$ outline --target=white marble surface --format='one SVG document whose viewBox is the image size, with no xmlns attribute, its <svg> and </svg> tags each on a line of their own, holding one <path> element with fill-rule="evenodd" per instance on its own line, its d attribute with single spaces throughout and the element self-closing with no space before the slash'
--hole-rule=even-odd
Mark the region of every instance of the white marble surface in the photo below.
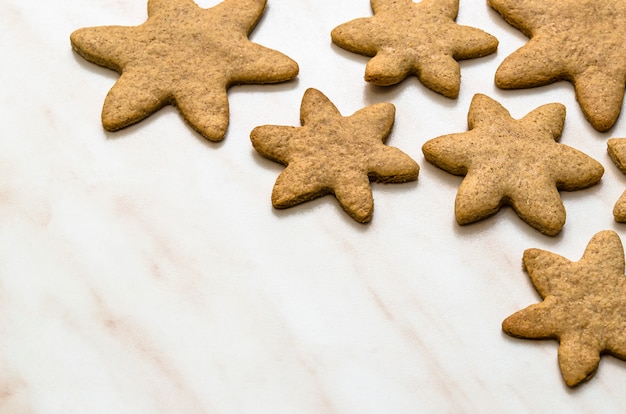
<svg viewBox="0 0 626 414">
<path fill-rule="evenodd" d="M 105 133 L 100 124 L 101 104 L 118 74 L 86 62 L 71 51 L 68 34 L 81 27 L 111 24 L 138 25 L 146 19 L 145 0 L 1 0 L 0 137 L 0 413 L 394 413 L 614 413 L 626 411 L 626 362 L 605 356 L 593 380 L 571 391 L 561 379 L 556 358 L 557 342 L 516 340 L 500 332 L 502 319 L 539 299 L 520 266 L 524 249 L 538 246 L 578 261 L 590 237 L 600 230 L 613 229 L 626 237 L 626 226 L 613 222 L 612 207 L 626 186 L 626 179 L 611 162 L 605 150 L 608 137 L 626 137 L 626 119 L 623 115 L 611 132 L 597 133 L 584 119 L 567 82 L 528 91 L 499 91 L 492 83 L 497 64 L 527 40 L 480 0 L 462 0 L 458 23 L 479 27 L 500 39 L 498 54 L 462 63 L 462 88 L 457 101 L 441 97 L 412 79 L 386 89 L 370 87 L 362 79 L 366 58 L 343 51 L 329 42 L 332 28 L 351 19 L 372 15 L 368 0 L 271 0 L 251 39 L 295 58 L 301 69 L 298 79 L 282 85 L 233 87 L 230 91 L 231 125 L 223 143 L 208 143 L 184 124 L 175 109 L 165 108 L 141 123 L 117 133 Z M 442 134 L 465 131 L 467 110 L 473 94 L 481 92 L 498 100 L 519 118 L 543 103 L 560 102 L 568 107 L 563 141 L 602 162 L 606 170 L 601 184 L 583 191 L 562 194 L 569 218 L 561 235 L 551 238 L 534 231 L 507 208 L 484 222 L 460 228 L 453 219 L 453 202 L 460 180 L 426 163 L 420 150 L 423 142 Z M 299 102 L 308 86 L 322 90 L 346 116 L 368 104 L 385 101 L 397 105 L 396 124 L 388 142 L 412 156 L 422 167 L 417 183 L 373 185 L 376 208 L 373 221 L 365 226 L 352 221 L 329 196 L 281 212 L 271 207 L 270 192 L 282 166 L 261 158 L 250 145 L 249 132 L 259 124 L 299 125 Z M 207 8 L 217 1 L 205 0 L 199 4 Z"/>
</svg>

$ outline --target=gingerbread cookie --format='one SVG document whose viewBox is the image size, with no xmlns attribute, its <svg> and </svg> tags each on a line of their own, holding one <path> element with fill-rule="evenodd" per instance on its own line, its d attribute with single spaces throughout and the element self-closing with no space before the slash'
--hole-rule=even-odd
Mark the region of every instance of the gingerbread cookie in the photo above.
<svg viewBox="0 0 626 414">
<path fill-rule="evenodd" d="M 366 66 L 365 80 L 379 86 L 386 86 L 399 83 L 411 74 L 416 75 L 425 86 L 447 97 L 456 98 L 459 92 L 461 78 L 458 60 L 482 57 L 496 51 L 498 44 L 497 39 L 481 30 L 456 24 L 455 20 L 458 13 L 459 0 L 426 0 L 416 3 L 411 0 L 371 0 L 371 6 L 374 13 L 374 17 L 357 19 L 339 26 L 332 31 L 331 36 L 334 43 L 351 52 L 373 57 Z"/>
<path fill-rule="evenodd" d="M 567 385 L 571 387 L 591 378 L 598 368 L 601 354 L 607 353 L 626 361 L 626 278 L 623 246 L 617 232 L 604 231 L 595 235 L 588 245 L 581 260 L 573 262 L 556 254 L 538 249 L 526 250 L 523 257 L 523 265 L 543 301 L 521 310 L 504 320 L 502 327 L 505 332 L 512 336 L 531 339 L 555 339 L 559 341 L 558 358 L 562 375 Z"/>
<path fill-rule="evenodd" d="M 370 182 L 397 183 L 417 180 L 419 165 L 401 150 L 383 144 L 394 126 L 395 108 L 391 103 L 380 103 L 366 107 L 347 117 L 343 117 L 331 101 L 318 90 L 308 89 L 304 95 L 301 106 L 301 127 L 265 125 L 255 128 L 251 133 L 251 140 L 254 147 L 263 156 L 287 166 L 276 181 L 272 195 L 272 202 L 275 208 L 287 208 L 329 194 L 334 194 L 343 208 L 354 220 L 363 223 L 371 221 L 374 205 Z"/>
<path fill-rule="evenodd" d="M 577 99 L 586 118 L 598 131 L 605 131 L 613 126 L 620 113 L 624 96 L 626 80 L 626 27 L 623 22 L 626 11 L 626 0 L 566 0 L 552 1 L 530 0 L 488 0 L 488 4 L 502 15 L 505 20 L 529 37 L 529 42 L 504 60 L 496 72 L 495 81 L 498 87 L 506 89 L 535 87 L 562 80 L 570 81 L 574 86 Z"/>
<path fill-rule="evenodd" d="M 429 162 L 452 174 L 465 176 L 459 188 L 455 203 L 455 214 L 458 223 L 462 225 L 472 223 L 497 213 L 502 205 L 510 205 L 523 220 L 544 234 L 556 235 L 565 224 L 566 213 L 558 190 L 572 191 L 585 188 L 599 181 L 604 172 L 602 165 L 580 151 L 557 142 L 561 136 L 566 114 L 565 107 L 560 104 L 550 104 L 539 107 L 520 120 L 513 119 L 505 108 L 487 96 L 478 94 L 473 97 L 468 116 L 469 131 L 439 137 L 426 142 L 423 147 L 424 155 Z"/>
<path fill-rule="evenodd" d="M 102 112 L 102 121 L 105 129 L 114 131 L 138 122 L 168 104 L 175 105 L 189 125 L 209 140 L 218 141 L 224 137 L 229 122 L 228 87 L 234 84 L 253 83 L 257 84 L 279 82 L 294 78 L 298 73 L 298 65 L 285 55 L 251 42 L 248 37 L 264 10 L 266 0 L 227 0 L 209 9 L 200 8 L 193 0 L 148 0 L 148 21 L 137 27 L 109 26 L 80 29 L 71 34 L 71 43 L 74 50 L 88 61 L 118 71 L 121 75 L 106 97 Z"/>
<path fill-rule="evenodd" d="M 612 138 L 607 141 L 608 152 L 612 160 L 621 171 L 626 174 L 626 138 Z M 626 222 L 626 190 L 620 197 L 614 206 L 613 213 L 615 220 L 622 223 Z"/>
</svg>

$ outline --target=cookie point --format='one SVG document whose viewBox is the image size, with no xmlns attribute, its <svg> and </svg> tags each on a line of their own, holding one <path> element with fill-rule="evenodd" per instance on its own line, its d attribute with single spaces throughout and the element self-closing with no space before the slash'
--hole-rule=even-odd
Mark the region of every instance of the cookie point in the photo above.
<svg viewBox="0 0 626 414">
<path fill-rule="evenodd" d="M 348 212 L 351 217 L 356 221 L 362 224 L 366 224 L 370 222 L 371 222 L 373 216 L 373 212 L 370 208 L 370 210 L 362 211 L 354 211 Z"/>
<path fill-rule="evenodd" d="M 585 114 L 585 116 L 591 124 L 593 128 L 600 132 L 606 132 L 612 128 L 617 120 L 619 114 L 612 116 L 594 116 L 591 114 Z"/>
<path fill-rule="evenodd" d="M 102 125 L 105 130 L 110 132 L 114 132 L 119 130 L 125 127 L 125 125 L 121 125 L 118 121 L 113 120 L 108 117 L 103 116 L 101 122 L 102 120 Z"/>
<path fill-rule="evenodd" d="M 76 30 L 71 33 L 69 38 L 71 43 L 74 43 L 79 40 L 79 39 L 82 35 L 82 33 L 86 30 L 83 28 L 81 28 Z"/>
<path fill-rule="evenodd" d="M 591 379 L 595 373 L 595 371 L 582 376 L 578 375 L 573 375 L 562 372 L 562 376 L 564 381 L 568 387 L 573 388 Z"/>
<path fill-rule="evenodd" d="M 508 335 L 513 336 L 511 332 L 511 326 L 512 322 L 511 321 L 511 317 L 507 317 L 501 324 L 501 327 L 502 331 L 506 333 Z"/>
<path fill-rule="evenodd" d="M 296 77 L 299 73 L 300 69 L 298 64 L 295 60 L 291 59 L 289 60 L 291 60 L 289 69 L 292 75 L 292 78 Z"/>
<path fill-rule="evenodd" d="M 189 126 L 205 138 L 210 141 L 214 142 L 218 142 L 223 140 L 226 134 L 228 128 L 228 124 L 222 125 L 192 125 L 191 123 L 187 122 Z"/>
</svg>

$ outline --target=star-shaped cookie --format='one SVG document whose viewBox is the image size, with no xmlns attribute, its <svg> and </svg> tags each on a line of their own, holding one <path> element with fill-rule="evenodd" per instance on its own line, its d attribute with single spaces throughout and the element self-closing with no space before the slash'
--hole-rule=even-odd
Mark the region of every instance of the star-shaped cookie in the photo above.
<svg viewBox="0 0 626 414">
<path fill-rule="evenodd" d="M 469 132 L 441 136 L 426 142 L 422 149 L 427 160 L 443 170 L 456 175 L 465 175 L 456 196 L 455 211 L 457 222 L 462 225 L 472 223 L 497 213 L 502 205 L 510 205 L 523 220 L 544 234 L 556 235 L 565 224 L 566 213 L 558 190 L 572 191 L 585 188 L 599 181 L 604 172 L 602 165 L 588 156 L 577 150 L 557 142 L 561 136 L 566 114 L 564 105 L 554 103 L 541 106 L 519 120 L 513 119 L 507 110 L 497 102 L 484 95 L 477 94 L 473 97 L 468 116 Z"/>
<path fill-rule="evenodd" d="M 106 97 L 102 112 L 102 122 L 106 130 L 114 131 L 138 122 L 168 104 L 175 105 L 189 125 L 209 140 L 218 141 L 224 137 L 229 122 L 228 87 L 234 84 L 253 83 L 257 84 L 279 82 L 294 78 L 298 73 L 298 65 L 285 55 L 251 42 L 248 37 L 265 8 L 266 0 L 227 0 L 209 9 L 200 8 L 193 0 L 148 0 L 148 21 L 136 27 L 108 26 L 79 29 L 70 35 L 71 43 L 74 50 L 88 61 L 118 71 L 121 75 Z"/>
<path fill-rule="evenodd" d="M 574 262 L 551 252 L 538 249 L 526 250 L 523 257 L 523 265 L 536 289 L 543 299 L 541 303 L 531 305 L 504 320 L 502 327 L 507 334 L 517 337 L 532 339 L 555 339 L 559 341 L 558 357 L 562 376 L 568 386 L 574 386 L 592 377 L 598 368 L 601 354 L 607 353 L 626 361 L 626 278 L 623 246 L 617 233 L 608 230 L 596 234 L 590 241 L 580 261 Z"/>
<path fill-rule="evenodd" d="M 497 11 L 511 24 L 530 38 L 528 43 L 506 58 L 496 72 L 495 81 L 498 87 L 507 89 L 535 87 L 562 80 L 570 81 L 574 85 L 576 97 L 585 116 L 595 129 L 605 131 L 612 127 L 620 114 L 626 83 L 626 27 L 625 22 L 626 0 L 570 0 L 548 1 L 526 0 L 488 0 L 489 5 Z"/>
<path fill-rule="evenodd" d="M 265 125 L 255 128 L 251 133 L 251 140 L 254 147 L 261 155 L 287 166 L 276 181 L 272 195 L 272 202 L 275 208 L 286 208 L 328 194 L 334 194 L 345 211 L 356 221 L 365 223 L 371 220 L 374 204 L 370 182 L 397 183 L 417 180 L 419 167 L 414 160 L 398 149 L 384 144 L 393 126 L 395 115 L 395 106 L 389 103 L 380 103 L 365 107 L 348 117 L 343 117 L 335 106 L 326 96 L 316 89 L 308 89 L 304 95 L 300 109 L 301 127 Z"/>
<path fill-rule="evenodd" d="M 626 175 L 626 138 L 610 138 L 607 143 L 607 147 L 610 157 L 619 169 Z M 622 223 L 626 222 L 626 191 L 624 191 L 614 206 L 613 213 L 615 220 Z"/>
<path fill-rule="evenodd" d="M 455 24 L 459 6 L 459 0 L 426 0 L 416 3 L 411 0 L 370 0 L 374 16 L 369 18 L 360 18 L 338 26 L 332 31 L 331 36 L 334 43 L 349 51 L 371 57 L 366 67 L 365 80 L 379 86 L 386 86 L 399 83 L 411 74 L 415 74 L 425 86 L 447 97 L 456 98 L 459 93 L 461 79 L 460 68 L 456 60 L 478 58 L 492 53 L 497 49 L 498 43 L 497 39 L 484 31 L 471 27 Z"/>
</svg>

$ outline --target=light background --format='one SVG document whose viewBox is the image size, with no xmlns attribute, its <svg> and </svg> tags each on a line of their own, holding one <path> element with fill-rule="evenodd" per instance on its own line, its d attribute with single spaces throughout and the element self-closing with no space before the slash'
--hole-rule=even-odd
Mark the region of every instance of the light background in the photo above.
<svg viewBox="0 0 626 414">
<path fill-rule="evenodd" d="M 169 106 L 136 125 L 114 134 L 103 131 L 100 121 L 101 102 L 119 75 L 89 63 L 72 53 L 68 35 L 77 28 L 104 25 L 138 25 L 146 20 L 145 0 L 57 0 L 38 2 L 1 0 L 0 138 L 0 413 L 17 413 L 325 413 L 613 413 L 626 411 L 626 362 L 605 356 L 594 379 L 571 391 L 559 376 L 556 341 L 514 340 L 501 332 L 501 321 L 514 312 L 540 300 L 520 266 L 524 249 L 538 246 L 577 261 L 593 234 L 611 228 L 626 236 L 626 227 L 613 221 L 612 207 L 626 186 L 626 179 L 607 157 L 606 139 L 626 136 L 624 116 L 608 133 L 597 133 L 584 119 L 568 82 L 526 91 L 499 91 L 492 82 L 500 61 L 528 40 L 480 0 L 461 0 L 457 23 L 481 28 L 500 39 L 498 53 L 463 63 L 460 98 L 451 101 L 425 88 L 413 77 L 389 89 L 373 87 L 362 81 L 367 58 L 346 52 L 330 43 L 330 31 L 343 22 L 372 15 L 368 0 L 272 0 L 250 39 L 286 54 L 300 63 L 299 78 L 279 85 L 230 88 L 231 125 L 222 143 L 209 143 L 185 125 L 177 111 Z M 602 162 L 606 171 L 601 183 L 584 191 L 562 194 L 568 216 L 564 231 L 557 237 L 544 236 L 521 221 L 509 208 L 482 222 L 460 228 L 453 218 L 453 203 L 460 180 L 425 162 L 421 149 L 424 142 L 439 135 L 466 131 L 469 103 L 476 92 L 486 94 L 502 103 L 518 119 L 543 103 L 563 102 L 568 112 L 562 141 Z M 371 224 L 356 224 L 330 195 L 281 212 L 269 203 L 273 183 L 283 167 L 259 156 L 250 145 L 249 132 L 259 124 L 299 125 L 299 107 L 304 91 L 311 86 L 324 92 L 345 116 L 375 102 L 392 102 L 398 111 L 389 143 L 413 157 L 422 166 L 417 183 L 372 185 L 376 207 Z M 203 0 L 200 6 L 213 6 L 216 0 Z"/>
</svg>

